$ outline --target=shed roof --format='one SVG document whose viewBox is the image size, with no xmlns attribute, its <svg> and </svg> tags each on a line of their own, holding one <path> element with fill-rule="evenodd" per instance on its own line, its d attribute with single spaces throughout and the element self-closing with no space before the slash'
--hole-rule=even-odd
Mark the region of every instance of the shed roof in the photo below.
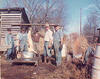
<svg viewBox="0 0 100 79">
<path fill-rule="evenodd" d="M 27 15 L 25 11 L 25 8 L 13 7 L 15 8 L 2 8 L 0 9 L 0 13 L 4 12 L 13 13 L 19 12 L 22 13 L 22 17 L 26 23 L 29 23 L 29 20 Z"/>
</svg>

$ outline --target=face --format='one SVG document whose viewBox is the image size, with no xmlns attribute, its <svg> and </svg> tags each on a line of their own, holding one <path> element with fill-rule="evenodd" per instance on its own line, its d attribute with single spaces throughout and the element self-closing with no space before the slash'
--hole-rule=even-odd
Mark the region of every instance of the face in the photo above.
<svg viewBox="0 0 100 79">
<path fill-rule="evenodd" d="M 50 29 L 48 28 L 50 27 L 46 27 L 46 30 Z"/>
<path fill-rule="evenodd" d="M 22 33 L 25 33 L 24 29 L 23 31 L 22 29 Z"/>
<path fill-rule="evenodd" d="M 11 34 L 11 31 L 8 31 L 9 34 Z"/>
<path fill-rule="evenodd" d="M 57 27 L 55 27 L 56 32 L 59 28 L 58 25 Z"/>
</svg>

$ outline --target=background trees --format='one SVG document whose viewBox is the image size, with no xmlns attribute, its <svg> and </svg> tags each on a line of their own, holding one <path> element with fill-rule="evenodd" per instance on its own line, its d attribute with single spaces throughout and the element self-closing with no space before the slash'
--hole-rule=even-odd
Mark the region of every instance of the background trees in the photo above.
<svg viewBox="0 0 100 79">
<path fill-rule="evenodd" d="M 68 9 L 65 7 L 64 0 L 5 0 L 6 4 L 6 7 L 4 8 L 13 7 L 24 7 L 28 16 L 30 23 L 33 23 L 31 24 L 36 23 L 43 23 L 43 24 L 47 22 L 50 24 L 59 24 L 64 27 L 68 22 L 67 18 L 68 14 L 65 14 L 65 13 Z M 35 28 L 37 29 L 41 29 L 41 27 L 34 26 L 36 27 L 32 28 L 35 30 Z M 65 22 L 66 20 L 67 22 Z"/>
<path fill-rule="evenodd" d="M 93 0 L 95 4 L 93 5 L 96 7 L 92 8 L 92 9 L 91 13 L 87 16 L 87 19 L 85 24 L 84 25 L 83 29 L 83 33 L 87 38 L 89 42 L 93 42 L 95 38 L 95 36 L 98 36 L 99 35 L 97 29 L 98 27 L 99 29 L 100 23 L 100 0 Z"/>
<path fill-rule="evenodd" d="M 9 0 L 11 1 L 6 0 L 7 4 L 6 6 L 9 7 L 25 7 L 27 13 L 29 18 L 30 23 L 44 23 L 48 21 L 50 23 L 56 24 L 55 23 L 57 24 L 58 23 L 62 25 L 63 26 L 64 26 L 66 17 L 65 12 L 65 10 L 68 10 L 66 9 L 65 8 L 64 1 L 62 0 Z"/>
<path fill-rule="evenodd" d="M 83 28 L 83 33 L 88 40 L 89 42 L 93 42 L 94 41 L 94 37 L 98 35 L 97 29 L 99 25 L 98 21 L 98 17 L 94 14 L 90 14 L 87 18 L 87 20 Z"/>
</svg>

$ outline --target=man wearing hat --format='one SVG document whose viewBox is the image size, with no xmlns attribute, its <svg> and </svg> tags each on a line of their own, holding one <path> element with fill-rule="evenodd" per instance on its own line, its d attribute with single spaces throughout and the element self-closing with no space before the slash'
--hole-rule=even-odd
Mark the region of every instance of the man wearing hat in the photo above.
<svg viewBox="0 0 100 79">
<path fill-rule="evenodd" d="M 7 50 L 7 60 L 9 60 L 13 58 L 12 55 L 13 53 L 14 55 L 14 40 L 12 35 L 11 30 L 9 27 L 7 30 L 8 32 L 5 37 L 5 41 L 6 45 L 12 47 L 8 49 Z"/>
<path fill-rule="evenodd" d="M 48 57 L 49 60 L 51 56 L 50 49 L 51 48 L 53 39 L 52 34 L 53 33 L 50 29 L 50 28 L 49 24 L 46 24 L 45 26 L 46 32 L 44 38 L 44 62 L 46 62 Z"/>
<path fill-rule="evenodd" d="M 61 53 L 62 45 L 63 37 L 63 33 L 59 25 L 58 25 L 53 28 L 55 28 L 55 32 L 53 36 L 53 39 L 54 49 L 56 57 L 56 64 L 57 66 L 61 65 Z"/>
</svg>

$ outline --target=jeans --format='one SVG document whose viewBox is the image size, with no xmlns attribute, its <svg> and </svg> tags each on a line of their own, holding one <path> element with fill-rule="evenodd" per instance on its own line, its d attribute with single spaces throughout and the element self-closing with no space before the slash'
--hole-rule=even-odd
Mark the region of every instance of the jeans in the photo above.
<svg viewBox="0 0 100 79">
<path fill-rule="evenodd" d="M 61 45 L 59 41 L 54 41 L 54 49 L 56 57 L 56 62 L 57 66 L 60 65 L 61 65 L 62 56 L 61 55 L 61 50 L 60 45 Z"/>
<path fill-rule="evenodd" d="M 44 43 L 44 56 L 48 56 L 51 57 L 51 55 L 50 51 L 51 51 L 48 47 L 49 43 L 50 42 L 46 41 Z"/>
<path fill-rule="evenodd" d="M 7 49 L 7 58 L 8 60 L 13 58 L 12 55 L 13 53 L 14 55 L 14 46 L 12 46 L 12 48 Z"/>
</svg>

